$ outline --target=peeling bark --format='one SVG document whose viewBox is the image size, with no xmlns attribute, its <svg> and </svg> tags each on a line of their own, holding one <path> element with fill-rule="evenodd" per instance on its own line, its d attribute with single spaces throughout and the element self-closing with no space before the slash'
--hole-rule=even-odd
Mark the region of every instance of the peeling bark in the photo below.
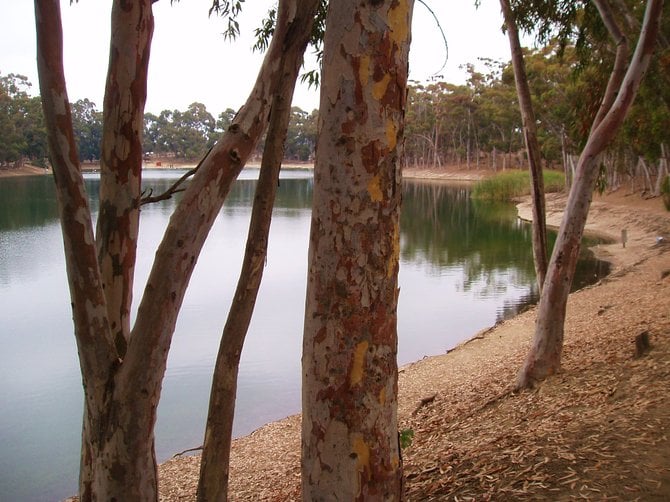
<svg viewBox="0 0 670 502">
<path fill-rule="evenodd" d="M 320 113 L 321 124 L 317 150 L 303 349 L 302 500 L 400 500 L 402 471 L 397 432 L 397 315 L 399 251 L 400 168 L 398 152 L 403 136 L 412 0 L 396 0 L 357 2 L 346 0 L 329 4 L 325 41 Z"/>
<path fill-rule="evenodd" d="M 621 62 L 616 62 L 610 83 L 618 80 L 621 84 L 613 90 L 609 84 L 603 103 L 608 103 L 610 91 L 617 95 L 605 113 L 599 112 L 584 149 L 579 159 L 575 176 L 550 262 L 544 288 L 539 303 L 535 332 L 531 348 L 517 379 L 516 385 L 517 389 L 529 387 L 560 370 L 567 301 L 578 257 L 580 245 L 598 174 L 598 157 L 613 138 L 621 125 L 633 101 L 653 53 L 663 4 L 663 0 L 648 0 L 643 25 L 635 52 L 622 80 L 616 74 Z"/>
<path fill-rule="evenodd" d="M 275 83 L 286 76 L 281 57 L 295 43 L 299 33 L 291 28 L 274 37 L 260 70 L 256 85 L 227 132 L 207 155 L 177 207 L 159 249 L 132 329 L 127 336 L 127 312 L 130 304 L 137 232 L 136 214 L 139 203 L 139 168 L 141 164 L 141 119 L 146 91 L 146 71 L 152 23 L 148 1 L 115 2 L 109 78 L 105 101 L 104 182 L 99 238 L 100 246 L 96 249 L 90 210 L 78 161 L 63 71 L 61 18 L 58 0 L 35 0 L 39 80 L 58 199 L 73 310 L 75 336 L 78 348 L 85 395 L 80 476 L 80 500 L 156 500 L 158 495 L 153 429 L 163 376 L 176 318 L 199 252 L 232 184 L 267 125 Z M 297 1 L 290 4 L 289 17 L 296 17 Z"/>
<path fill-rule="evenodd" d="M 112 5 L 110 55 L 103 110 L 103 132 L 100 165 L 100 205 L 96 235 L 99 261 L 107 303 L 109 321 L 119 354 L 123 357 L 127 346 L 130 330 L 130 315 L 138 233 L 141 184 L 143 118 L 146 99 L 149 56 L 154 23 L 150 0 L 123 2 L 117 0 Z"/>
<path fill-rule="evenodd" d="M 311 31 L 319 0 L 281 0 L 279 10 L 275 37 L 287 39 L 281 59 L 282 77 L 274 82 L 269 125 L 253 207 L 243 264 L 233 301 L 223 332 L 215 366 L 200 470 L 197 499 L 201 501 L 224 501 L 228 499 L 229 463 L 239 363 L 240 357 L 261 282 L 265 263 L 272 211 L 276 194 L 291 110 L 292 97 L 303 56 Z M 288 33 L 295 34 L 289 38 Z"/>
</svg>

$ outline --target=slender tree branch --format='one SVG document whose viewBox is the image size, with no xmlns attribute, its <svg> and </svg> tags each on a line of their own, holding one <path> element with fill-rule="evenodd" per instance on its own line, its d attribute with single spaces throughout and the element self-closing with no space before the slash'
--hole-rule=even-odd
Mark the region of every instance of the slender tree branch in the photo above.
<svg viewBox="0 0 670 502">
<path fill-rule="evenodd" d="M 110 369 L 118 360 L 109 325 L 106 306 L 96 254 L 93 227 L 89 204 L 79 163 L 63 67 L 63 54 L 61 14 L 58 0 L 35 0 L 35 11 L 37 42 L 37 62 L 40 90 L 58 203 L 64 246 L 67 273 L 73 310 L 74 332 L 77 345 L 87 405 L 102 400 L 106 390 L 96 383 L 108 380 Z"/>
<path fill-rule="evenodd" d="M 284 69 L 282 77 L 273 82 L 272 102 L 260 173 L 255 195 L 242 268 L 232 303 L 222 334 L 214 371 L 201 464 L 197 501 L 227 500 L 230 451 L 240 357 L 260 287 L 266 258 L 270 227 L 291 111 L 291 104 L 300 65 L 312 28 L 313 19 L 319 0 L 301 0 L 296 3 L 305 15 L 292 21 L 285 15 L 291 4 L 287 1 L 280 1 L 278 14 L 278 29 L 286 29 L 280 23 L 289 23 L 288 30 L 294 33 L 296 44 L 295 50 L 282 52 L 279 65 Z"/>
<path fill-rule="evenodd" d="M 511 52 L 513 69 L 523 126 L 524 139 L 527 151 L 531 181 L 531 188 L 533 219 L 532 227 L 534 263 L 539 291 L 542 291 L 548 266 L 548 249 L 546 225 L 544 184 L 539 143 L 537 137 L 537 129 L 536 122 L 523 54 L 520 42 L 517 22 L 509 0 L 499 0 L 507 29 Z"/>
<path fill-rule="evenodd" d="M 181 187 L 182 184 L 196 173 L 209 153 L 210 149 L 197 166 L 189 170 L 183 175 L 172 185 L 165 191 L 159 195 L 155 196 L 152 196 L 152 189 L 148 189 L 148 194 L 145 196 L 146 191 L 142 193 L 142 197 L 140 201 L 140 206 L 148 204 L 170 199 L 174 194 L 185 191 L 187 187 Z"/>
<path fill-rule="evenodd" d="M 607 0 L 592 0 L 598 10 L 603 22 L 616 46 L 616 54 L 614 64 L 601 105 L 593 122 L 592 130 L 596 129 L 611 108 L 617 96 L 617 91 L 621 88 L 621 84 L 626 74 L 629 54 L 629 47 L 627 38 L 620 29 L 615 19 L 610 5 Z"/>
</svg>

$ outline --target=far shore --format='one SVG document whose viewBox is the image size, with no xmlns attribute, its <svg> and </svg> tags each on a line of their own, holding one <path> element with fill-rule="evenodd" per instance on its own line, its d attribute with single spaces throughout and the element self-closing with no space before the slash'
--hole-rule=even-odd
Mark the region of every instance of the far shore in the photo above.
<svg viewBox="0 0 670 502">
<path fill-rule="evenodd" d="M 449 166 L 436 168 L 431 167 L 423 168 L 403 168 L 403 179 L 424 179 L 448 181 L 476 181 L 495 174 L 496 171 L 480 169 L 469 169 L 465 166 Z M 0 179 L 10 177 L 29 176 L 52 175 L 51 169 L 27 164 L 20 167 L 8 167 L 0 168 Z M 148 161 L 143 164 L 143 169 L 150 170 L 163 169 L 167 170 L 190 169 L 196 167 L 197 163 L 191 162 L 176 161 L 172 162 L 168 160 Z M 283 162 L 282 169 L 313 169 L 314 165 L 310 162 L 288 161 Z M 83 172 L 95 172 L 100 170 L 100 164 L 96 162 L 92 163 L 84 162 L 81 166 Z M 252 168 L 260 168 L 260 161 L 254 160 L 247 163 L 245 167 Z"/>
</svg>

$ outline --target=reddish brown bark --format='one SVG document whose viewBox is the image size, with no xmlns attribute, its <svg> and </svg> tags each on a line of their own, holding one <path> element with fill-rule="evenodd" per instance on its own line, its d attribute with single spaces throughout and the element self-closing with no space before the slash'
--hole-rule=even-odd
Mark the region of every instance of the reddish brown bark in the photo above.
<svg viewBox="0 0 670 502">
<path fill-rule="evenodd" d="M 279 4 L 275 38 L 285 41 L 281 58 L 282 76 L 274 85 L 268 130 L 254 202 L 243 264 L 233 301 L 223 332 L 215 366 L 202 456 L 197 498 L 201 501 L 217 500 L 223 501 L 228 499 L 229 463 L 239 364 L 240 357 L 260 285 L 265 264 L 270 225 L 291 110 L 291 102 L 304 51 L 310 35 L 316 10 L 319 0 L 282 0 Z"/>
<path fill-rule="evenodd" d="M 109 64 L 103 110 L 103 130 L 100 166 L 99 212 L 96 235 L 99 261 L 107 303 L 108 317 L 117 348 L 122 358 L 125 353 L 130 331 L 130 315 L 138 233 L 141 184 L 143 119 L 146 99 L 149 56 L 154 23 L 150 0 L 138 0 L 130 2 L 115 1 L 112 7 L 111 20 L 112 26 Z"/>
<path fill-rule="evenodd" d="M 105 107 L 105 194 L 100 198 L 110 203 L 99 229 L 101 242 L 98 257 L 83 180 L 78 165 L 62 63 L 62 32 L 58 0 L 35 0 L 40 85 L 61 217 L 75 328 L 85 394 L 80 485 L 81 500 L 157 500 L 157 481 L 153 430 L 167 356 L 179 308 L 199 252 L 231 186 L 267 124 L 275 82 L 283 78 L 282 55 L 297 34 L 288 29 L 280 40 L 273 40 L 247 104 L 239 112 L 228 131 L 205 158 L 175 211 L 159 249 L 126 348 L 116 335 L 125 334 L 135 252 L 117 244 L 122 241 L 132 248 L 137 232 L 136 217 L 141 118 L 146 86 L 146 69 L 152 24 L 148 1 L 115 2 L 112 34 L 123 39 L 112 43 L 112 53 Z"/>
<path fill-rule="evenodd" d="M 560 370 L 567 301 L 577 261 L 581 241 L 598 173 L 598 157 L 614 137 L 634 99 L 638 88 L 652 56 L 659 27 L 663 0 L 649 0 L 636 50 L 623 79 L 617 75 L 619 63 L 614 66 L 612 80 L 621 82 L 614 90 L 616 96 L 605 114 L 599 113 L 578 163 L 575 179 L 570 193 L 549 266 L 544 288 L 538 309 L 536 328 L 531 348 L 517 379 L 516 388 L 526 388 Z M 603 101 L 605 104 L 609 99 L 611 84 Z"/>
<path fill-rule="evenodd" d="M 397 434 L 397 282 L 399 246 L 400 169 L 398 151 L 403 136 L 412 0 L 366 1 L 344 0 L 330 3 L 325 38 L 320 114 L 321 125 L 317 149 L 303 351 L 302 484 L 304 500 L 400 500 L 402 471 Z"/>
<path fill-rule="evenodd" d="M 93 381 L 108 381 L 109 369 L 117 360 L 106 314 L 106 304 L 101 284 L 88 199 L 79 167 L 79 163 L 63 69 L 63 50 L 60 8 L 58 0 L 36 0 L 35 5 L 38 73 L 50 153 L 57 190 L 58 205 L 63 235 L 68 279 L 73 308 L 73 317 L 82 374 L 85 378 L 86 403 L 98 402 L 106 394 Z M 93 379 L 90 386 L 86 385 L 88 376 Z M 87 305 L 87 308 L 75 308 L 80 305 Z"/>
</svg>

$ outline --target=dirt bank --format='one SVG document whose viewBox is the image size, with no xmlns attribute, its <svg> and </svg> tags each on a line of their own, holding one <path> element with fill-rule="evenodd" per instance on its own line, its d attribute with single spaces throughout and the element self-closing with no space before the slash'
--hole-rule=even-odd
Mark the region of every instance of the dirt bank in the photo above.
<svg viewBox="0 0 670 502">
<path fill-rule="evenodd" d="M 17 168 L 11 167 L 6 167 L 0 168 L 0 179 L 7 177 L 30 176 L 51 174 L 50 169 L 46 169 L 35 166 L 29 165 L 25 165 Z"/>
</svg>

